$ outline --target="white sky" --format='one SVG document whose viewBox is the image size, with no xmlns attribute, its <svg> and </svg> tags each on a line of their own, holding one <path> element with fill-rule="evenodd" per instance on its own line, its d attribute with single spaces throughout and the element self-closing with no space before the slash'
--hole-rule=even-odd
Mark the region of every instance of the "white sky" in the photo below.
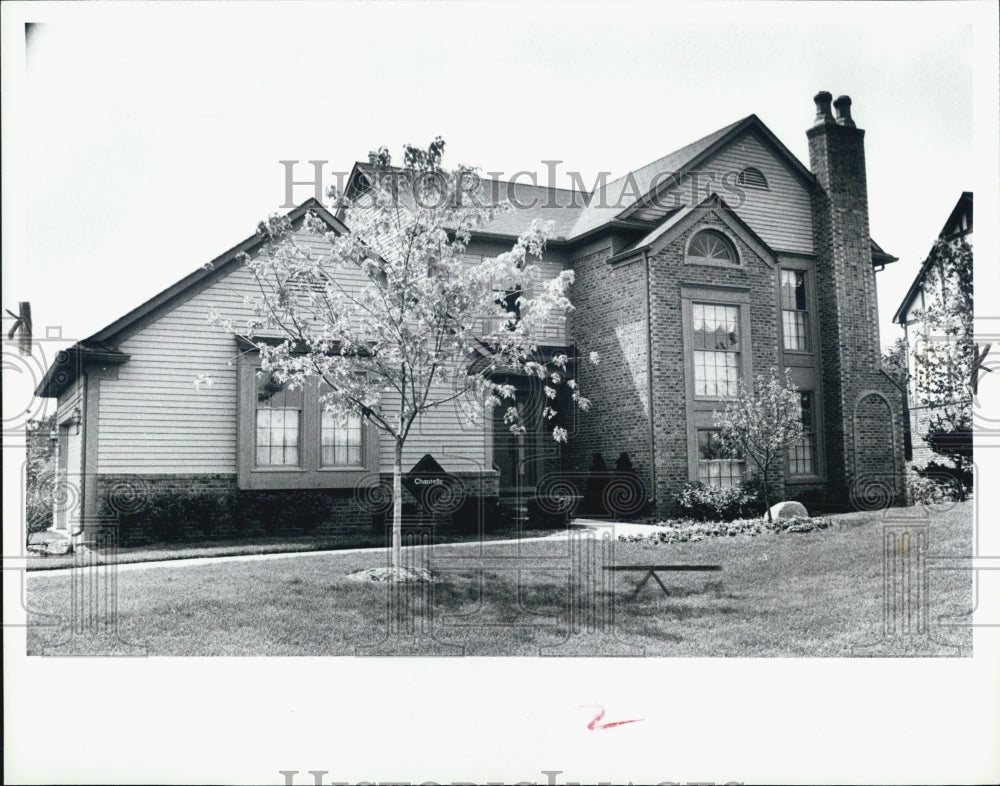
<svg viewBox="0 0 1000 786">
<path fill-rule="evenodd" d="M 881 7 L 834 14 L 835 25 L 811 8 L 780 4 L 780 22 L 677 23 L 671 6 L 558 5 L 553 9 L 444 4 L 325 5 L 102 8 L 74 13 L 63 5 L 52 22 L 32 29 L 23 91 L 5 105 L 16 109 L 19 211 L 5 212 L 5 235 L 23 221 L 24 255 L 4 257 L 5 306 L 30 299 L 37 327 L 60 325 L 68 338 L 84 338 L 251 233 L 258 219 L 284 202 L 282 158 L 302 160 L 298 175 L 311 176 L 308 159 L 328 160 L 327 170 L 344 170 L 382 143 L 397 155 L 403 142 L 425 143 L 438 133 L 448 141 L 448 159 L 511 173 L 524 168 L 544 172 L 542 159 L 562 159 L 561 170 L 580 170 L 589 184 L 602 168 L 618 176 L 749 113 L 756 113 L 807 166 L 806 130 L 814 118 L 813 94 L 821 89 L 852 95 L 855 119 L 866 130 L 872 235 L 901 261 L 878 276 L 883 341 L 899 332 L 889 321 L 904 291 L 961 191 L 974 188 L 972 28 L 955 12 L 943 26 L 932 4 L 893 14 L 891 36 Z M 704 17 L 766 19 L 759 7 Z M 311 193 L 297 188 L 296 202 Z"/>
<path fill-rule="evenodd" d="M 330 169 L 347 169 L 374 147 L 447 138 L 449 160 L 512 173 L 556 158 L 591 181 L 601 169 L 620 175 L 749 113 L 756 113 L 804 164 L 817 90 L 849 94 L 866 142 L 872 235 L 900 260 L 878 276 L 883 342 L 897 333 L 889 318 L 962 190 L 976 192 L 977 313 L 996 293 L 995 236 L 998 196 L 996 3 L 554 4 L 231 4 L 2 3 L 3 307 L 31 300 L 37 336 L 58 325 L 67 341 L 86 337 L 252 233 L 258 220 L 284 201 L 282 159 L 328 159 Z M 7 744 L 44 781 L 43 764 L 103 783 L 110 759 L 128 783 L 137 778 L 259 782 L 281 768 L 331 770 L 325 781 L 372 778 L 391 743 L 394 762 L 421 762 L 428 777 L 470 779 L 480 772 L 468 758 L 487 745 L 508 779 L 544 780 L 540 768 L 563 769 L 565 779 L 632 777 L 767 781 L 775 770 L 760 758 L 764 738 L 781 746 L 781 764 L 795 781 L 994 782 L 996 770 L 996 630 L 977 630 L 976 659 L 953 663 L 784 660 L 633 662 L 614 670 L 589 662 L 490 661 L 488 674 L 471 663 L 436 665 L 430 660 L 380 663 L 230 659 L 161 659 L 123 664 L 100 659 L 19 659 L 17 675 L 6 680 L 8 710 L 16 706 L 20 745 Z M 19 459 L 6 437 L 34 382 L 4 346 L 4 397 L 5 463 L 5 543 L 19 542 Z M 574 703 L 608 702 L 609 712 L 629 712 L 637 700 L 659 720 L 584 738 L 568 719 Z M 687 725 L 688 710 L 706 712 L 705 748 L 681 749 L 651 734 L 670 718 Z M 885 761 L 853 758 L 859 721 L 884 743 Z M 376 724 L 410 719 L 415 733 L 367 733 Z M 99 702 L 75 703 L 65 686 L 92 686 Z M 54 707 L 85 708 L 88 723 L 71 726 Z M 24 652 L 23 631 L 5 630 L 5 653 Z M 982 530 L 981 554 L 998 554 L 995 537 Z M 174 757 L 149 746 L 170 743 L 169 729 L 178 730 Z M 35 29 L 25 49 L 24 21 L 48 23 Z M 451 713 L 457 684 L 467 711 Z M 442 746 L 426 745 L 420 734 L 433 729 Z M 17 613 L 17 586 L 4 599 Z M 358 747 L 362 728 L 375 749 Z"/>
</svg>

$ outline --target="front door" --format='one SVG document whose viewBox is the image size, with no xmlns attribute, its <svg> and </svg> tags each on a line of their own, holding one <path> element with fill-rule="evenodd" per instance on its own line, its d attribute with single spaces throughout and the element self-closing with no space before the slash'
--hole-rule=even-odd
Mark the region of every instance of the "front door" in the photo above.
<svg viewBox="0 0 1000 786">
<path fill-rule="evenodd" d="M 539 433 L 540 419 L 537 412 L 538 407 L 530 398 L 528 392 L 519 390 L 515 401 L 505 400 L 493 410 L 493 461 L 500 474 L 499 481 L 501 495 L 531 493 L 537 483 L 539 470 Z M 517 406 L 518 421 L 525 429 L 523 433 L 511 433 L 510 424 L 503 421 L 506 413 L 511 406 Z"/>
</svg>

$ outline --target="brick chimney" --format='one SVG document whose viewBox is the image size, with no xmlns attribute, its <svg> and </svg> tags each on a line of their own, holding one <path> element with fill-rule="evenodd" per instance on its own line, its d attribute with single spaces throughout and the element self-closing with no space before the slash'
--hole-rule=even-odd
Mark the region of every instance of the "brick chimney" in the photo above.
<svg viewBox="0 0 1000 786">
<path fill-rule="evenodd" d="M 811 168 L 819 184 L 813 194 L 813 223 L 822 364 L 824 425 L 828 476 L 833 488 L 848 493 L 855 489 L 859 464 L 855 430 L 859 397 L 872 390 L 883 390 L 883 381 L 878 379 L 881 368 L 876 289 L 871 253 L 863 129 L 857 128 L 851 113 L 851 98 L 842 95 L 832 102 L 837 116 L 831 115 L 831 93 L 822 90 L 814 98 L 817 113 L 813 126 L 807 130 Z M 896 404 L 886 395 L 886 406 L 896 410 Z M 885 439 L 894 441 L 891 428 Z"/>
</svg>

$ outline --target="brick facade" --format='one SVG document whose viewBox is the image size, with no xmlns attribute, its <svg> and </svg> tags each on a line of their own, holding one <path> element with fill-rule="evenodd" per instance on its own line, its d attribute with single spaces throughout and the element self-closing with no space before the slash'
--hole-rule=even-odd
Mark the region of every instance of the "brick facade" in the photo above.
<svg viewBox="0 0 1000 786">
<path fill-rule="evenodd" d="M 650 439 L 646 315 L 645 268 L 641 261 L 614 266 L 607 263 L 611 254 L 609 246 L 575 259 L 573 263 L 576 278 L 569 295 L 576 308 L 571 317 L 571 331 L 578 346 L 599 353 L 600 361 L 596 367 L 582 358 L 576 375 L 581 389 L 593 404 L 588 412 L 573 411 L 563 471 L 580 486 L 584 485 L 595 453 L 600 454 L 609 470 L 613 470 L 621 452 L 627 453 L 643 486 L 641 493 L 648 501 L 654 491 L 650 488 Z"/>
<path fill-rule="evenodd" d="M 560 331 L 558 344 L 579 350 L 575 379 L 593 406 L 586 413 L 560 401 L 560 425 L 569 430 L 569 443 L 560 447 L 541 431 L 518 460 L 536 462 L 524 483 L 507 478 L 502 492 L 541 496 L 582 495 L 596 453 L 619 488 L 614 513 L 672 515 L 682 486 L 699 477 L 698 430 L 715 428 L 713 414 L 724 405 L 720 397 L 695 394 L 692 309 L 719 305 L 739 319 L 739 373 L 744 384 L 775 369 L 787 370 L 795 385 L 811 394 L 817 454 L 792 478 L 779 461 L 770 478 L 774 496 L 810 495 L 813 500 L 844 506 L 884 504 L 899 499 L 904 488 L 902 395 L 881 369 L 875 276 L 869 226 L 863 131 L 855 127 L 848 98 L 819 93 L 815 123 L 808 131 L 811 173 L 752 115 L 640 170 L 638 190 L 649 187 L 655 168 L 678 173 L 673 197 L 691 193 L 691 199 L 656 204 L 652 190 L 622 203 L 623 186 L 608 183 L 595 208 L 576 199 L 552 215 L 562 223 L 548 253 L 548 275 L 567 267 L 574 271 L 567 336 Z M 124 541 L 364 528 L 387 503 L 391 481 L 384 455 L 372 448 L 372 461 L 344 488 L 335 489 L 316 471 L 309 482 L 284 470 L 254 486 L 238 473 L 254 472 L 249 451 L 232 467 L 237 445 L 253 445 L 251 421 L 244 416 L 242 438 L 236 439 L 237 390 L 250 390 L 236 379 L 191 402 L 233 419 L 211 419 L 212 439 L 202 436 L 205 419 L 188 422 L 146 446 L 138 436 L 149 430 L 139 417 L 149 374 L 138 372 L 163 366 L 163 347 L 132 339 L 173 314 L 178 342 L 172 352 L 188 352 L 186 319 L 203 318 L 197 303 L 181 315 L 168 291 L 134 322 L 95 334 L 102 350 L 87 363 L 113 363 L 123 372 L 90 389 L 84 424 L 86 438 L 106 453 L 89 449 L 86 514 L 118 518 Z M 422 431 L 420 453 L 473 457 L 464 467 L 486 465 L 483 472 L 463 474 L 459 498 L 494 499 L 501 495 L 500 468 L 488 464 L 506 456 L 494 430 L 463 432 L 460 445 L 451 421 L 441 415 Z M 784 348 L 779 276 L 782 269 L 803 271 L 808 293 L 803 344 Z M 687 255 L 690 238 L 706 228 L 724 236 L 736 256 Z M 753 167 L 758 190 L 728 205 L 719 183 Z M 516 211 L 480 251 L 491 253 L 515 238 L 515 221 L 550 216 Z M 50 371 L 39 390 L 69 406 L 73 391 Z M 194 396 L 190 380 L 178 378 L 167 397 Z M 633 472 L 613 478 L 620 455 L 628 454 Z M 212 448 L 196 455 L 184 437 L 193 434 Z M 199 284 L 204 289 L 221 279 L 228 261 Z M 538 413 L 545 402 L 544 393 L 531 388 Z M 100 415 L 97 396 L 114 391 Z M 175 474 L 151 474 L 175 466 L 192 468 Z M 108 354 L 124 340 L 129 353 Z M 219 358 L 231 357 L 231 348 L 220 344 Z M 594 351 L 601 357 L 596 367 L 585 358 Z M 167 443 L 174 453 L 150 455 Z M 876 248 L 876 262 L 893 259 Z M 135 475 L 116 474 L 134 467 Z"/>
<path fill-rule="evenodd" d="M 830 491 L 838 496 L 862 499 L 870 495 L 865 486 L 873 484 L 882 489 L 890 489 L 893 499 L 903 494 L 902 417 L 902 397 L 900 391 L 881 370 L 875 281 L 871 258 L 863 130 L 856 128 L 850 114 L 850 99 L 838 98 L 836 121 L 830 113 L 830 93 L 817 95 L 817 123 L 807 132 L 812 169 L 819 183 L 812 202 L 816 243 L 826 451 Z M 877 393 L 889 409 L 879 423 L 870 423 L 864 440 L 853 434 L 856 411 L 871 392 Z M 892 455 L 880 465 L 869 460 L 868 440 L 895 447 Z"/>
</svg>

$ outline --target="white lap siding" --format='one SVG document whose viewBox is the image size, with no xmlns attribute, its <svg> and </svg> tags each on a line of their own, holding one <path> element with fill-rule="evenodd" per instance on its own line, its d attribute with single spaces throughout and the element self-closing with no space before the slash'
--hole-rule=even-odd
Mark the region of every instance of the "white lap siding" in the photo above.
<svg viewBox="0 0 1000 786">
<path fill-rule="evenodd" d="M 221 327 L 211 324 L 208 317 L 213 307 L 238 325 L 252 314 L 242 298 L 259 293 L 252 275 L 244 267 L 237 270 L 175 307 L 117 345 L 131 359 L 119 367 L 117 380 L 100 380 L 98 471 L 103 474 L 235 474 L 237 469 L 237 374 L 235 338 Z M 403 465 L 409 467 L 425 453 L 433 453 L 447 470 L 463 472 L 491 469 L 484 426 L 469 427 L 461 423 L 454 403 L 426 414 L 413 428 Z M 386 472 L 392 468 L 392 441 L 384 434 L 380 438 L 381 469 Z M 211 378 L 213 384 L 196 387 L 195 381 L 201 374 Z M 389 413 L 399 407 L 388 397 L 384 404 Z M 322 240 L 309 239 L 322 254 Z"/>
<path fill-rule="evenodd" d="M 691 177 L 685 177 L 679 185 L 665 192 L 660 198 L 664 205 L 685 205 L 699 202 L 713 191 L 722 196 L 746 224 L 773 250 L 809 254 L 814 253 L 811 204 L 809 192 L 803 184 L 754 133 L 748 133 L 696 168 L 697 184 L 693 183 Z M 739 185 L 743 192 L 742 200 L 731 190 L 737 174 L 747 167 L 753 167 L 761 171 L 767 181 L 767 189 Z"/>
</svg>

